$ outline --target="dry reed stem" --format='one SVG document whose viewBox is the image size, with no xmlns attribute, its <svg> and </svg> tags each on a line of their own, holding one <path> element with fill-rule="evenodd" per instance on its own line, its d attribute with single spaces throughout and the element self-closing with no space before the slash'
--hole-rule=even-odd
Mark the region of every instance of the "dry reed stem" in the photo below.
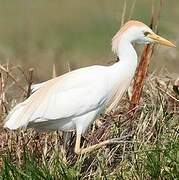
<svg viewBox="0 0 179 180">
<path fill-rule="evenodd" d="M 3 75 L 0 71 L 0 121 L 2 121 L 2 120 L 4 116 L 7 112 L 6 104 L 7 105 L 5 90 L 5 84 Z M 1 125 L 1 122 L 0 123 Z"/>
<path fill-rule="evenodd" d="M 34 69 L 32 68 L 30 68 L 29 71 L 28 86 L 28 88 L 26 97 L 28 98 L 30 96 L 31 92 L 31 86 L 33 82 L 33 75 Z"/>
<path fill-rule="evenodd" d="M 3 86 L 4 82 L 3 84 L 3 78 L 1 72 L 0 75 L 0 116 L 2 117 L 4 110 L 3 104 L 4 94 L 3 88 L 4 84 Z"/>
<path fill-rule="evenodd" d="M 124 25 L 126 13 L 127 4 L 126 0 L 124 0 L 124 3 L 121 17 L 121 27 Z"/>
<path fill-rule="evenodd" d="M 131 19 L 135 8 L 136 2 L 136 0 L 133 0 L 129 13 L 129 15 L 128 19 L 130 20 Z"/>
<path fill-rule="evenodd" d="M 53 78 L 57 77 L 56 69 L 56 65 L 57 64 L 53 63 L 52 72 L 52 78 Z"/>
<path fill-rule="evenodd" d="M 134 81 L 132 97 L 131 96 L 131 101 L 129 109 L 130 110 L 134 109 L 138 104 L 139 106 L 140 100 L 142 93 L 143 88 L 145 79 L 146 79 L 147 73 L 148 68 L 151 57 L 153 53 L 154 47 L 154 45 L 147 45 L 144 49 L 143 53 L 142 54 L 141 59 L 138 66 L 135 77 Z M 154 20 L 156 25 L 154 29 L 157 31 L 158 25 L 159 20 L 161 12 L 163 5 L 163 0 L 160 0 L 160 6 L 157 15 L 155 15 L 154 9 L 155 11 L 154 2 L 153 0 L 151 3 L 151 9 L 152 7 L 151 13 L 150 28 L 153 29 L 154 24 Z"/>
<path fill-rule="evenodd" d="M 136 74 L 134 81 L 132 97 L 131 96 L 131 101 L 129 109 L 131 111 L 133 108 L 134 110 L 136 106 L 140 104 L 139 103 L 143 88 L 145 80 L 147 73 L 148 68 L 151 56 L 152 56 L 154 46 L 152 45 L 146 45 L 142 54 L 141 59 L 138 66 Z"/>
<path fill-rule="evenodd" d="M 179 103 L 179 99 L 176 98 L 167 92 L 166 91 L 166 90 L 161 89 L 163 88 L 157 87 L 158 89 L 167 95 L 176 102 Z"/>
<path fill-rule="evenodd" d="M 71 70 L 71 68 L 70 61 L 67 61 L 67 72 L 70 72 Z"/>
<path fill-rule="evenodd" d="M 14 77 L 10 72 L 1 65 L 0 66 L 0 70 L 1 70 L 7 74 L 15 83 L 26 95 L 27 93 L 26 89 L 24 89 Z"/>
<path fill-rule="evenodd" d="M 138 106 L 140 102 L 140 100 L 142 93 L 143 88 L 145 79 L 147 75 L 148 68 L 150 60 L 151 57 L 153 53 L 154 45 L 146 45 L 144 48 L 139 64 L 137 68 L 136 74 L 134 80 L 132 95 L 130 104 L 129 111 L 134 112 L 136 106 Z M 152 0 L 152 8 L 151 15 L 150 26 L 151 30 L 153 28 L 154 20 L 154 4 Z"/>
</svg>

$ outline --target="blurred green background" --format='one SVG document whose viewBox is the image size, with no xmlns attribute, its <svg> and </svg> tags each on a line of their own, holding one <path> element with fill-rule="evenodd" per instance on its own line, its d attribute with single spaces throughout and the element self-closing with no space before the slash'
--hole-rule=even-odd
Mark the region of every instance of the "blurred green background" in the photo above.
<svg viewBox="0 0 179 180">
<path fill-rule="evenodd" d="M 116 58 L 111 51 L 111 39 L 120 27 L 122 11 L 125 2 L 127 3 L 126 16 L 127 18 L 134 1 L 130 0 L 95 0 L 85 1 L 77 0 L 73 1 L 67 0 L 5 0 L 0 0 L 0 60 L 1 64 L 5 63 L 9 60 L 12 65 L 22 65 L 23 68 L 27 69 L 31 67 L 35 67 L 35 81 L 42 81 L 52 77 L 52 65 L 56 63 L 56 68 L 58 75 L 68 71 L 68 61 L 72 70 L 81 67 L 94 64 L 106 64 Z M 179 0 L 164 0 L 159 23 L 159 34 L 174 42 L 176 45 L 179 44 Z M 179 73 L 179 56 L 178 49 L 159 46 L 152 60 L 151 65 L 152 70 L 159 70 L 165 66 L 171 73 Z M 151 14 L 152 5 L 152 0 L 136 0 L 135 6 L 132 15 L 132 19 L 140 20 L 147 24 L 149 23 Z M 154 1 L 155 12 L 159 9 L 160 0 Z"/>
</svg>

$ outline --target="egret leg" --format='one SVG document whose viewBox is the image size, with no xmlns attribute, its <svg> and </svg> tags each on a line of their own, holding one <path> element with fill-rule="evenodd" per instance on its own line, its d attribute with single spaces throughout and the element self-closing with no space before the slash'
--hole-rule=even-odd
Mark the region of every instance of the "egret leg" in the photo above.
<svg viewBox="0 0 179 180">
<path fill-rule="evenodd" d="M 81 136 L 81 134 L 77 134 L 75 148 L 75 153 L 78 154 L 83 154 L 88 153 L 94 150 L 101 148 L 103 146 L 111 144 L 114 144 L 126 142 L 127 141 L 123 141 L 121 140 L 125 138 L 130 136 L 132 135 L 122 136 L 124 137 L 110 139 L 99 143 L 88 147 L 86 148 L 80 148 Z"/>
</svg>

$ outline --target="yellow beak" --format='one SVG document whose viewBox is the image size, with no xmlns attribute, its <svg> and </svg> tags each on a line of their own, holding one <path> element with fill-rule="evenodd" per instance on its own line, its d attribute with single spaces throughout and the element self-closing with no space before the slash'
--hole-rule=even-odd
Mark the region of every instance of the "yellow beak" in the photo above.
<svg viewBox="0 0 179 180">
<path fill-rule="evenodd" d="M 146 36 L 154 41 L 154 42 L 164 45 L 171 47 L 176 47 L 174 44 L 167 40 L 159 36 L 154 33 L 151 33 Z"/>
</svg>

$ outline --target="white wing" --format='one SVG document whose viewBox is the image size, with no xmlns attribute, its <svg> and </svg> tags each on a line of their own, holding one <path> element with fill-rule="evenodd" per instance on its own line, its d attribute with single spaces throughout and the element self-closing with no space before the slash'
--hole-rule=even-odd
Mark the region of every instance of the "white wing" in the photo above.
<svg viewBox="0 0 179 180">
<path fill-rule="evenodd" d="M 70 72 L 62 76 L 53 79 L 46 82 L 26 100 L 18 105 L 12 110 L 8 116 L 6 121 L 5 126 L 11 129 L 16 129 L 20 127 L 27 127 L 28 123 L 36 120 L 41 118 L 46 119 L 58 119 L 78 116 L 86 113 L 98 108 L 106 101 L 108 93 L 107 78 L 108 77 L 107 68 L 102 66 L 92 66 L 85 68 L 79 69 L 75 71 Z"/>
<path fill-rule="evenodd" d="M 39 89 L 41 88 L 39 87 L 42 87 L 45 83 L 44 81 L 43 83 L 33 84 L 31 86 L 31 93 L 33 93 Z"/>
</svg>

